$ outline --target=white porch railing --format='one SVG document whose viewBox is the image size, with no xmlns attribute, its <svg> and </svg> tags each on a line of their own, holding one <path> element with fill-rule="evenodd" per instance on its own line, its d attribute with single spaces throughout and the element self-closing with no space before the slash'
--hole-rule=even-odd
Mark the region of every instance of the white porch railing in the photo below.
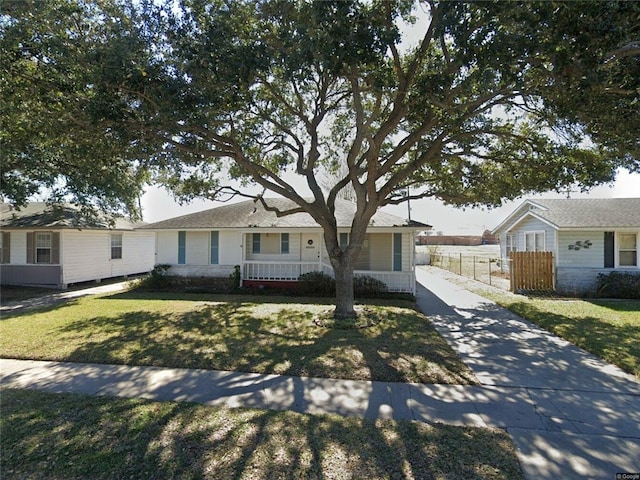
<svg viewBox="0 0 640 480">
<path fill-rule="evenodd" d="M 260 280 L 283 281 L 297 281 L 300 275 L 314 271 L 323 271 L 322 265 L 318 262 L 285 262 L 245 261 L 244 263 L 243 280 Z"/>
<path fill-rule="evenodd" d="M 334 273 L 332 267 L 322 262 L 285 262 L 245 261 L 243 271 L 243 280 L 284 281 L 297 281 L 299 276 L 305 273 L 316 271 L 320 271 L 333 277 Z M 354 272 L 354 276 L 369 276 L 377 279 L 385 283 L 390 291 L 395 292 L 402 292 L 415 293 L 415 276 L 412 272 L 378 271 L 358 270 Z"/>
<path fill-rule="evenodd" d="M 413 272 L 380 271 L 374 271 L 360 270 L 354 272 L 354 276 L 367 276 L 372 277 L 386 284 L 390 292 L 405 292 L 415 294 L 415 277 Z"/>
</svg>

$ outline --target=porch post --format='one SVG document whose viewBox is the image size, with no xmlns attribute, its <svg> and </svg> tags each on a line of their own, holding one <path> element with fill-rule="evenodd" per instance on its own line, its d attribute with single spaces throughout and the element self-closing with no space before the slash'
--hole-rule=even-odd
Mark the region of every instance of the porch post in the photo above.
<svg viewBox="0 0 640 480">
<path fill-rule="evenodd" d="M 416 265 L 415 261 L 416 257 L 416 234 L 417 230 L 412 230 L 410 233 L 410 246 L 411 244 L 410 251 L 410 273 L 411 277 L 410 282 L 412 293 L 415 296 L 417 292 L 416 285 Z"/>
<path fill-rule="evenodd" d="M 247 250 L 245 244 L 246 239 L 246 235 L 244 231 L 240 229 L 240 239 L 239 246 L 241 249 L 240 275 L 240 287 L 243 287 L 244 279 L 244 267 L 246 258 L 245 258 Z"/>
</svg>

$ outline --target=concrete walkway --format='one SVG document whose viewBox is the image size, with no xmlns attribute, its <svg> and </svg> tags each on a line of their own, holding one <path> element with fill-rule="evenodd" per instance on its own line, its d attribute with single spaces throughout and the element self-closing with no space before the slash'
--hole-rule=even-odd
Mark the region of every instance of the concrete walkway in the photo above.
<svg viewBox="0 0 640 480">
<path fill-rule="evenodd" d="M 439 270 L 428 268 L 416 271 L 419 284 L 418 305 L 477 376 L 484 388 L 479 392 L 467 389 L 487 424 L 505 427 L 517 446 L 521 464 L 527 479 L 614 479 L 617 473 L 640 472 L 640 383 L 636 378 L 534 325 L 489 301 L 445 280 Z"/>
<path fill-rule="evenodd" d="M 9 302 L 0 306 L 0 314 L 12 314 L 35 308 L 39 308 L 51 306 L 84 296 L 118 292 L 127 288 L 129 281 L 124 281 L 113 283 L 75 290 L 67 290 L 14 302 Z"/>
<path fill-rule="evenodd" d="M 242 406 L 312 413 L 332 413 L 370 418 L 390 418 L 473 426 L 494 426 L 505 428 L 513 438 L 527 479 L 613 479 L 618 472 L 640 472 L 640 381 L 534 326 L 494 304 L 443 279 L 438 270 L 419 269 L 417 273 L 420 285 L 417 303 L 480 379 L 481 386 L 458 386 L 411 384 L 307 378 L 214 371 L 9 360 L 0 360 L 2 386 L 125 397 L 140 397 L 157 400 L 192 401 L 212 405 Z"/>
</svg>

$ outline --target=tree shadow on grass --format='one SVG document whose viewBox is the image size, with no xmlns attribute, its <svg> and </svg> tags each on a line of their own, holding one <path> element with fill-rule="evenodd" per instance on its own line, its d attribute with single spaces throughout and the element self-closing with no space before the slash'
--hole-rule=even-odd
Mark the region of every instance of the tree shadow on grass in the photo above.
<svg viewBox="0 0 640 480">
<path fill-rule="evenodd" d="M 315 416 L 265 410 L 213 408 L 186 403 L 154 402 L 8 390 L 3 395 L 3 479 L 28 478 L 212 478 L 296 478 L 315 479 L 344 477 L 373 479 L 410 477 L 423 479 L 440 478 L 522 478 L 505 432 L 423 425 L 411 422 L 367 421 L 329 416 Z M 483 469 L 492 473 L 486 476 L 479 474 Z"/>
<path fill-rule="evenodd" d="M 573 318 L 539 309 L 527 302 L 515 302 L 509 305 L 509 309 L 545 329 L 584 349 L 606 361 L 616 365 L 625 371 L 640 378 L 640 324 L 636 325 L 626 323 L 620 324 L 610 323 L 594 317 Z M 632 311 L 622 302 L 616 307 L 617 302 L 607 302 L 607 306 L 619 311 Z M 600 306 L 601 302 L 594 302 Z"/>
<path fill-rule="evenodd" d="M 101 316 L 72 321 L 59 330 L 62 341 L 66 337 L 78 345 L 62 360 L 91 363 L 109 363 L 236 371 L 297 376 L 402 382 L 467 384 L 476 382 L 473 375 L 424 317 L 414 311 L 403 309 L 380 309 L 383 320 L 372 328 L 346 330 L 319 327 L 313 323 L 314 311 L 277 307 L 258 315 L 252 304 L 229 302 L 212 304 L 202 304 L 187 312 L 168 312 L 132 311 L 114 316 Z"/>
</svg>

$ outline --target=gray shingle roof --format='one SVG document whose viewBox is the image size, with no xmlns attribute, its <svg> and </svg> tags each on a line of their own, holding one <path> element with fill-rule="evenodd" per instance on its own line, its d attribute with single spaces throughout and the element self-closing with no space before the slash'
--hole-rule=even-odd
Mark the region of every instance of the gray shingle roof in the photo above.
<svg viewBox="0 0 640 480">
<path fill-rule="evenodd" d="M 598 229 L 634 228 L 640 229 L 640 198 L 587 198 L 583 199 L 552 199 L 530 200 L 526 202 L 517 209 L 493 231 L 497 231 L 510 226 L 527 212 L 536 216 L 559 229 L 593 228 Z"/>
<path fill-rule="evenodd" d="M 132 230 L 145 224 L 130 222 L 122 218 L 115 219 L 115 223 L 112 227 L 105 218 L 88 218 L 80 214 L 79 208 L 72 204 L 65 204 L 54 207 L 44 202 L 32 202 L 18 210 L 6 203 L 0 203 L 0 227 L 6 229 L 12 228 L 55 229 L 85 229 L 92 230 L 99 229 Z"/>
<path fill-rule="evenodd" d="M 145 229 L 177 229 L 244 228 L 252 227 L 267 228 L 318 228 L 318 224 L 308 213 L 298 213 L 278 218 L 274 212 L 266 211 L 260 202 L 248 201 L 225 205 L 211 209 L 181 216 L 146 225 Z M 376 227 L 415 227 L 419 229 L 429 228 L 431 226 L 417 222 L 409 222 L 397 216 L 378 211 L 373 217 L 370 225 Z M 350 227 L 356 208 L 354 203 L 346 201 L 336 201 L 336 219 L 339 227 Z M 265 199 L 268 205 L 276 207 L 281 210 L 291 209 L 296 206 L 291 200 L 279 198 Z"/>
</svg>

